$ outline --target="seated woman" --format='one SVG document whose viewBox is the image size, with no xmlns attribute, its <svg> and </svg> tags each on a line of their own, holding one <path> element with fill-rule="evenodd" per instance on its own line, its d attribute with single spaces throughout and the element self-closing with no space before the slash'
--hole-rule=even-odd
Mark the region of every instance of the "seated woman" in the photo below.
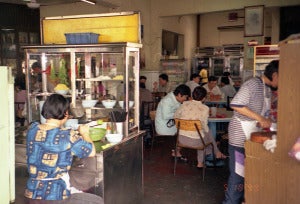
<svg viewBox="0 0 300 204">
<path fill-rule="evenodd" d="M 206 88 L 199 86 L 194 89 L 192 96 L 193 100 L 183 102 L 183 103 L 177 110 L 174 115 L 174 118 L 189 120 L 200 120 L 202 124 L 202 128 L 201 133 L 205 142 L 212 142 L 214 147 L 215 154 L 217 159 L 224 158 L 226 157 L 220 152 L 214 139 L 208 127 L 209 107 L 203 104 L 202 102 L 205 98 L 207 94 Z M 191 133 L 190 130 L 187 135 L 183 130 L 178 138 L 181 143 L 190 146 L 201 146 L 202 144 L 201 139 L 196 131 Z M 197 167 L 202 169 L 204 158 L 203 151 L 198 149 L 197 154 L 197 160 L 198 162 Z M 212 149 L 208 148 L 206 152 L 208 154 L 212 154 Z M 177 155 L 181 156 L 179 148 L 178 150 Z"/>
<path fill-rule="evenodd" d="M 26 203 L 42 203 L 46 200 L 47 201 L 55 200 L 55 203 L 88 203 L 101 203 L 102 198 L 92 194 L 82 193 L 71 194 L 75 189 L 70 187 L 69 177 L 68 173 L 72 164 L 73 156 L 76 156 L 80 158 L 91 157 L 95 156 L 95 148 L 93 143 L 89 136 L 89 127 L 85 125 L 79 127 L 78 131 L 62 128 L 68 117 L 69 101 L 61 95 L 57 94 L 53 94 L 47 98 L 42 109 L 42 116 L 46 119 L 46 123 L 42 124 L 35 122 L 31 124 L 27 134 L 27 163 L 29 175 L 25 191 Z"/>
</svg>

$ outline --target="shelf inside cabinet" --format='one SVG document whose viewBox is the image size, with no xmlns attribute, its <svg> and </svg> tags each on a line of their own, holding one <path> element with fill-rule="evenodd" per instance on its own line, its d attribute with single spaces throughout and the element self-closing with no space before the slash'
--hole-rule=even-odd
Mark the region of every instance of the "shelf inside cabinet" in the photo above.
<svg viewBox="0 0 300 204">
<path fill-rule="evenodd" d="M 94 78 L 79 78 L 81 79 L 76 79 L 76 81 L 99 81 L 106 82 L 104 81 L 113 82 L 120 82 L 124 80 L 122 79 L 108 79 Z"/>
</svg>

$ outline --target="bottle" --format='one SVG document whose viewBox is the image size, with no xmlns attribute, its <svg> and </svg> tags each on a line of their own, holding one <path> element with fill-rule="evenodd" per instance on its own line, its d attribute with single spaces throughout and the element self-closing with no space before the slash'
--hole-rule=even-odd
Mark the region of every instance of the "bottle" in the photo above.
<svg viewBox="0 0 300 204">
<path fill-rule="evenodd" d="M 211 97 L 210 98 L 211 94 L 209 91 L 207 94 L 207 101 L 210 101 Z"/>
<path fill-rule="evenodd" d="M 110 134 L 111 132 L 111 127 L 110 123 L 107 123 L 106 132 L 106 134 Z"/>
</svg>

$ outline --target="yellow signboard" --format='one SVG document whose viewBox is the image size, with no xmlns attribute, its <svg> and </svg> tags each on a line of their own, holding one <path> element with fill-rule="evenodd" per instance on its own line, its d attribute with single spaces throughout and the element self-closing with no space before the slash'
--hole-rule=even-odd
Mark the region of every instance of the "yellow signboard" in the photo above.
<svg viewBox="0 0 300 204">
<path fill-rule="evenodd" d="M 100 34 L 98 41 L 100 43 L 125 42 L 129 42 L 140 43 L 140 14 L 136 12 L 126 12 L 122 13 L 103 14 L 91 15 L 66 16 L 58 17 L 50 17 L 42 19 L 42 44 L 66 44 L 66 40 L 65 33 L 93 33 Z"/>
</svg>

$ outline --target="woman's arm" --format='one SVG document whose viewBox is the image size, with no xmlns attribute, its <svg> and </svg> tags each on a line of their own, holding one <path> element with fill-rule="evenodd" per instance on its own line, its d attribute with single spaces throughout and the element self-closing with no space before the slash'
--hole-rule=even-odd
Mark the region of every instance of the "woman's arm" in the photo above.
<svg viewBox="0 0 300 204">
<path fill-rule="evenodd" d="M 83 138 L 86 141 L 92 144 L 92 150 L 89 156 L 90 157 L 92 157 L 96 155 L 96 150 L 94 144 L 89 135 L 89 126 L 87 125 L 80 125 L 78 129 L 78 130 L 80 134 Z"/>
</svg>

